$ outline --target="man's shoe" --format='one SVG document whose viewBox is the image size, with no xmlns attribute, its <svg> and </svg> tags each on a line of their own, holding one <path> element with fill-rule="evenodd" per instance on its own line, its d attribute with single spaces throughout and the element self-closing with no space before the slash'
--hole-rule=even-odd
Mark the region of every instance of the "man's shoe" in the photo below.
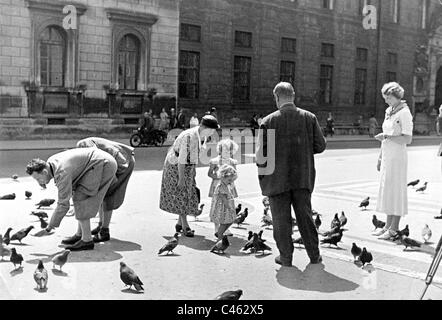
<svg viewBox="0 0 442 320">
<path fill-rule="evenodd" d="M 93 237 L 93 242 L 96 243 L 101 242 L 105 242 L 110 240 L 110 237 L 109 228 L 102 228 L 98 234 Z"/>
<path fill-rule="evenodd" d="M 84 242 L 83 240 L 79 240 L 78 242 L 71 246 L 67 246 L 66 249 L 72 251 L 78 251 L 89 250 L 93 250 L 94 248 L 94 241 Z"/>
<path fill-rule="evenodd" d="M 283 266 L 287 267 L 291 267 L 292 265 L 292 263 L 290 262 L 284 262 L 282 261 L 280 256 L 277 256 L 275 259 L 275 263 L 276 263 Z"/>
<path fill-rule="evenodd" d="M 67 245 L 72 245 L 76 243 L 80 240 L 81 240 L 81 236 L 75 235 L 72 236 L 61 241 L 63 242 L 60 243 Z"/>
<path fill-rule="evenodd" d="M 92 236 L 93 235 L 97 235 L 100 231 L 102 227 L 101 223 L 99 223 L 99 224 L 96 228 L 91 231 Z"/>
<path fill-rule="evenodd" d="M 317 264 L 322 263 L 322 257 L 320 254 L 319 257 L 315 259 L 311 259 L 310 262 L 312 264 Z"/>
</svg>

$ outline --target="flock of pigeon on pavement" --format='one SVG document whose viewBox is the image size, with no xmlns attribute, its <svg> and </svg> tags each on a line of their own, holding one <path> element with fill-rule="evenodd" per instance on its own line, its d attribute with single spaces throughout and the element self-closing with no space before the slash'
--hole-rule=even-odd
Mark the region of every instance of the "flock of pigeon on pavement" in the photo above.
<svg viewBox="0 0 442 320">
<path fill-rule="evenodd" d="M 347 224 L 348 220 L 343 210 L 340 216 L 336 213 L 332 219 L 329 231 L 323 231 L 319 229 L 322 224 L 321 214 L 312 209 L 312 217 L 319 234 L 323 237 L 320 241 L 321 244 L 326 244 L 337 247 L 343 236 L 344 232 L 349 230 L 342 228 Z M 266 240 L 262 238 L 264 228 L 270 228 L 273 224 L 268 198 L 264 197 L 263 202 L 264 208 L 261 229 L 257 234 L 249 230 L 247 240 L 240 251 L 246 253 L 263 253 L 273 250 L 265 244 Z M 12 228 L 8 228 L 3 237 L 0 233 L 0 256 L 3 261 L 5 256 L 9 256 L 10 262 L 14 265 L 14 269 L 22 268 L 23 256 L 16 249 L 7 247 L 14 241 L 22 241 L 35 226 L 30 226 L 11 234 Z M 142 282 L 134 271 L 123 262 L 120 262 L 120 279 L 130 290 L 133 285 L 136 291 L 144 290 Z M 373 261 L 373 256 L 365 247 L 361 248 L 356 243 L 352 243 L 351 252 L 356 265 L 364 267 Z M 409 237 L 410 232 L 408 224 L 404 229 L 398 231 L 393 241 L 398 241 L 407 248 L 420 248 L 423 243 Z M 40 259 L 38 265 L 33 274 L 38 290 L 47 291 L 48 273 Z M 180 233 L 178 232 L 158 251 L 159 256 L 164 253 L 169 254 L 178 246 Z M 223 255 L 230 245 L 227 234 L 210 249 L 210 252 Z M 58 266 L 61 272 L 63 266 L 67 263 L 70 250 L 65 250 L 61 253 L 56 255 L 52 260 L 54 269 Z M 243 294 L 243 290 L 225 291 L 214 299 L 218 300 L 238 300 Z M 238 227 L 243 224 L 248 216 L 248 208 L 242 209 L 242 204 L 238 204 L 236 211 L 237 217 L 234 222 Z M 42 229 L 46 228 L 48 215 L 43 211 L 32 211 L 31 215 L 38 217 Z M 43 199 L 35 205 L 37 209 L 49 207 L 54 203 L 55 199 Z M 428 242 L 432 235 L 432 231 L 426 224 L 421 233 L 424 243 Z M 385 226 L 385 222 L 378 219 L 376 215 L 373 215 L 372 222 L 374 227 L 374 231 Z M 358 206 L 364 210 L 369 206 L 370 198 L 366 197 Z M 0 200 L 14 200 L 16 197 L 15 193 L 0 196 Z M 199 209 L 195 216 L 195 220 L 202 214 L 205 204 L 201 204 Z M 303 245 L 302 237 L 293 239 L 293 244 Z M 428 185 L 426 181 L 423 186 L 416 189 L 416 192 L 424 192 Z M 416 187 L 420 181 L 416 180 L 408 183 L 408 186 Z M 29 191 L 25 191 L 25 199 L 30 199 L 33 193 Z M 12 179 L 18 182 L 18 176 L 13 174 Z M 296 219 L 292 219 L 292 226 L 296 226 Z M 439 216 L 434 219 L 442 219 L 442 209 Z"/>
</svg>

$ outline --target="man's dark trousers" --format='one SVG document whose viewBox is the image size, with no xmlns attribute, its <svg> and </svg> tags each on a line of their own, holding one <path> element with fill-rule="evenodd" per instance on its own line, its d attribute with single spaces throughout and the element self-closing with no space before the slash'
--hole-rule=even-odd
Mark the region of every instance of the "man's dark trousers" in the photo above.
<svg viewBox="0 0 442 320">
<path fill-rule="evenodd" d="M 303 240 L 303 242 L 310 260 L 316 260 L 319 256 L 319 245 L 318 234 L 311 213 L 311 193 L 306 189 L 291 190 L 274 196 L 269 196 L 270 207 L 273 221 L 273 235 L 280 253 L 281 262 L 291 264 L 294 248 L 292 240 L 292 225 L 291 206 L 293 206 L 299 231 Z"/>
</svg>

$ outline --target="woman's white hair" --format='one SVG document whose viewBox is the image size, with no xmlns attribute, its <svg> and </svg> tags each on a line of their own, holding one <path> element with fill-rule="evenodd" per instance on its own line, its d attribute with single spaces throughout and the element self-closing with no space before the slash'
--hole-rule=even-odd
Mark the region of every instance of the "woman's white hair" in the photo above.
<svg viewBox="0 0 442 320">
<path fill-rule="evenodd" d="M 381 90 L 383 96 L 389 96 L 391 95 L 397 98 L 398 99 L 402 99 L 404 96 L 404 90 L 402 86 L 401 86 L 396 82 L 391 82 L 384 84 L 384 85 Z"/>
<path fill-rule="evenodd" d="M 231 139 L 223 139 L 217 143 L 217 151 L 220 156 L 223 153 L 228 152 L 232 155 L 236 153 L 238 151 L 239 147 L 237 143 Z"/>
</svg>

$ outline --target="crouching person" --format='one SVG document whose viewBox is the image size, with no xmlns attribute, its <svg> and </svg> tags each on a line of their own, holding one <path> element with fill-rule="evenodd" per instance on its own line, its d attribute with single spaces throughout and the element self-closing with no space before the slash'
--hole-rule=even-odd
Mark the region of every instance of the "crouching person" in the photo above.
<svg viewBox="0 0 442 320">
<path fill-rule="evenodd" d="M 46 161 L 39 159 L 35 159 L 31 160 L 26 169 L 27 173 L 33 177 L 41 186 L 45 186 L 53 178 L 58 191 L 58 199 L 57 206 L 52 215 L 48 226 L 45 231 L 49 233 L 55 228 L 59 227 L 62 220 L 70 208 L 70 200 L 72 197 L 75 213 L 75 217 L 78 222 L 78 228 L 75 235 L 62 241 L 62 244 L 69 245 L 65 248 L 72 251 L 91 250 L 94 248 L 94 244 L 91 233 L 90 219 L 96 216 L 109 188 L 116 178 L 117 164 L 116 160 L 108 153 L 96 148 L 77 148 L 58 153 L 52 156 Z"/>
</svg>

